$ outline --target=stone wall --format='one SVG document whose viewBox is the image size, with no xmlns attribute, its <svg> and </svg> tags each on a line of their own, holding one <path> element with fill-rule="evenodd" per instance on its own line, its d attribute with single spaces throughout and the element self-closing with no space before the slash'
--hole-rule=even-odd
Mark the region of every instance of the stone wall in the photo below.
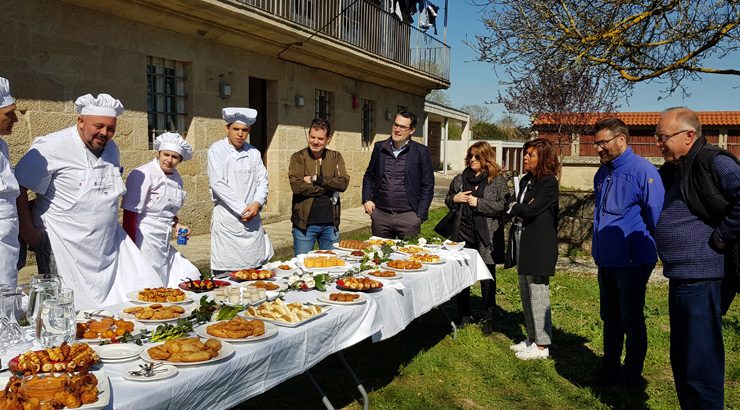
<svg viewBox="0 0 740 410">
<path fill-rule="evenodd" d="M 558 231 L 559 247 L 560 254 L 582 253 L 590 256 L 593 225 L 593 217 L 595 196 L 593 192 L 583 191 L 560 190 L 560 210 Z"/>
<path fill-rule="evenodd" d="M 259 114 L 267 116 L 268 149 L 265 157 L 269 175 L 270 193 L 262 218 L 271 221 L 290 218 L 291 194 L 287 176 L 288 162 L 292 153 L 306 146 L 306 128 L 315 113 L 314 99 L 315 89 L 329 90 L 333 96 L 331 120 L 336 132 L 330 147 L 343 153 L 350 176 L 350 187 L 343 197 L 343 204 L 348 207 L 359 206 L 362 176 L 370 155 L 370 148 L 361 146 L 361 113 L 353 99 L 367 99 L 375 101 L 375 142 L 388 137 L 392 120 L 386 120 L 386 112 L 394 113 L 400 104 L 421 115 L 423 104 L 423 96 L 359 80 L 221 43 L 214 39 L 187 35 L 166 29 L 184 22 L 173 16 L 158 27 L 138 22 L 135 16 L 125 19 L 67 3 L 11 0 L 0 15 L 0 27 L 4 27 L 4 42 L 8 45 L 0 62 L 0 75 L 10 79 L 13 96 L 17 98 L 19 122 L 11 135 L 5 138 L 10 147 L 11 161 L 17 163 L 35 137 L 72 125 L 75 119 L 72 102 L 81 94 L 106 92 L 123 101 L 126 111 L 119 123 L 115 140 L 120 147 L 122 163 L 126 173 L 152 159 L 155 153 L 148 149 L 147 120 L 147 56 L 186 62 L 188 108 L 187 139 L 195 148 L 194 159 L 181 164 L 178 169 L 183 176 L 187 198 L 179 219 L 192 227 L 195 234 L 208 232 L 212 207 L 207 180 L 207 148 L 226 134 L 220 115 L 222 106 L 249 106 L 249 77 L 267 80 L 267 111 Z M 226 99 L 219 98 L 219 83 L 223 79 L 232 85 L 232 96 Z M 305 106 L 296 108 L 296 95 L 304 96 Z"/>
</svg>

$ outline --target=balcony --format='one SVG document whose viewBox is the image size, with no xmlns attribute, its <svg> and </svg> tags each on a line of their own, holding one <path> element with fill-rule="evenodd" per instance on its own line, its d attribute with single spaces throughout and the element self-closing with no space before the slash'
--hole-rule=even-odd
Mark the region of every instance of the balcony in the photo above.
<svg viewBox="0 0 740 410">
<path fill-rule="evenodd" d="M 449 82 L 450 74 L 450 47 L 415 27 L 402 22 L 390 13 L 383 10 L 378 6 L 365 0 L 234 0 L 225 2 L 240 4 L 258 9 L 301 26 L 311 31 L 320 33 L 345 43 L 358 47 L 367 52 L 419 70 L 444 82 Z"/>
</svg>

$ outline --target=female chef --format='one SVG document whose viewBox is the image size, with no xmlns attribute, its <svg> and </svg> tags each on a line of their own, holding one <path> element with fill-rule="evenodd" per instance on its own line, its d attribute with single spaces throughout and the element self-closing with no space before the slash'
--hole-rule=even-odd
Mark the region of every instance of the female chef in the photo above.
<svg viewBox="0 0 740 410">
<path fill-rule="evenodd" d="M 187 230 L 187 237 L 190 233 L 188 227 L 178 223 L 177 213 L 183 205 L 186 193 L 183 189 L 183 181 L 176 168 L 179 163 L 192 158 L 192 146 L 179 134 L 167 132 L 157 137 L 153 145 L 158 154 L 152 161 L 131 171 L 126 182 L 127 191 L 123 198 L 124 220 L 124 229 L 140 249 L 147 261 L 160 276 L 166 286 L 175 287 L 182 281 L 188 279 L 196 279 L 200 276 L 197 268 L 170 245 L 173 228 L 176 232 L 183 229 Z"/>
</svg>

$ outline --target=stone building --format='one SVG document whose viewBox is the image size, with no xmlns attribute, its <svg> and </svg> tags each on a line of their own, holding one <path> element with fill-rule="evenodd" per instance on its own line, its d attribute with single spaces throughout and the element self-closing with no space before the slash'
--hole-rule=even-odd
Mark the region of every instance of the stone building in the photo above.
<svg viewBox="0 0 740 410">
<path fill-rule="evenodd" d="M 388 137 L 395 112 L 404 108 L 421 115 L 425 96 L 433 89 L 448 88 L 450 48 L 435 38 L 395 18 L 388 10 L 389 0 L 83 0 L 46 1 L 38 0 L 5 0 L 0 18 L 4 41 L 4 54 L 0 62 L 0 76 L 8 77 L 18 106 L 19 122 L 7 140 L 11 149 L 11 162 L 18 162 L 34 138 L 74 124 L 73 100 L 81 94 L 106 92 L 122 100 L 126 108 L 115 135 L 126 172 L 150 160 L 155 153 L 150 149 L 153 137 L 166 130 L 182 132 L 195 149 L 194 159 L 180 165 L 188 197 L 179 218 L 193 228 L 195 234 L 208 231 L 212 205 L 208 188 L 206 156 L 208 147 L 226 135 L 220 112 L 225 106 L 250 106 L 260 112 L 249 141 L 261 150 L 269 173 L 270 195 L 262 217 L 268 221 L 289 218 L 292 198 L 287 176 L 289 155 L 306 145 L 307 126 L 314 117 L 328 118 L 336 130 L 330 147 L 343 153 L 351 179 L 349 191 L 343 195 L 344 206 L 360 206 L 360 186 L 373 143 Z M 415 134 L 421 142 L 421 121 Z"/>
<path fill-rule="evenodd" d="M 545 115 L 533 120 L 532 130 L 539 136 L 551 139 L 555 143 L 561 142 L 559 147 L 563 155 L 563 164 L 561 178 L 561 187 L 572 188 L 579 190 L 593 190 L 593 178 L 600 164 L 596 150 L 593 146 L 594 137 L 593 131 L 588 129 L 599 119 L 614 116 L 625 122 L 630 130 L 629 144 L 636 153 L 646 158 L 658 167 L 665 161 L 655 144 L 654 133 L 660 112 L 621 112 L 612 114 L 594 114 L 585 126 L 586 131 L 581 135 L 575 135 L 571 139 L 559 136 L 553 131 L 558 128 L 556 123 Z M 698 111 L 697 113 L 702 124 L 703 132 L 709 143 L 715 144 L 730 151 L 736 156 L 740 156 L 740 111 Z"/>
</svg>

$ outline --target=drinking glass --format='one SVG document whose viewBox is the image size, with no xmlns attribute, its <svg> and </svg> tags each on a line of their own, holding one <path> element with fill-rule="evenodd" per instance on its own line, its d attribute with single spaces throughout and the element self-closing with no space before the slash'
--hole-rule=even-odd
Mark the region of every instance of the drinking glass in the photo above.
<svg viewBox="0 0 740 410">
<path fill-rule="evenodd" d="M 6 348 L 14 346 L 25 341 L 24 334 L 17 321 L 16 305 L 19 300 L 19 291 L 15 288 L 9 285 L 0 285 L 0 321 L 3 325 L 2 339 Z"/>
<path fill-rule="evenodd" d="M 58 290 L 46 290 L 43 294 L 43 300 L 37 316 L 36 329 L 36 336 L 39 343 L 47 347 L 58 346 L 65 342 L 72 342 L 75 337 L 76 323 L 73 292 L 72 289 L 62 288 Z"/>
</svg>

